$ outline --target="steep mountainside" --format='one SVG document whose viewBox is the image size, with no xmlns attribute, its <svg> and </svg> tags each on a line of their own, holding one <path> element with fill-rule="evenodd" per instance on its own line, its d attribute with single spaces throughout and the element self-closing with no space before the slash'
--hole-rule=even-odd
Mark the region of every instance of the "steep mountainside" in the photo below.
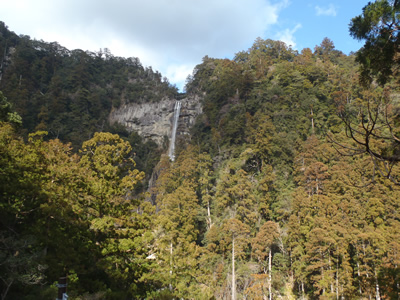
<svg viewBox="0 0 400 300">
<path fill-rule="evenodd" d="M 24 132 L 11 119 L 10 103 L 0 94 L 0 250 L 0 291 L 11 299 L 55 299 L 54 283 L 61 276 L 68 276 L 70 299 L 398 299 L 400 271 L 400 161 L 386 159 L 398 156 L 400 102 L 398 97 L 399 83 L 394 79 L 382 87 L 375 83 L 367 87 L 360 86 L 358 67 L 354 55 L 344 55 L 327 37 L 313 49 L 294 50 L 282 42 L 258 38 L 250 49 L 237 53 L 233 60 L 204 57 L 187 80 L 187 95 L 180 95 L 156 72 L 142 67 L 137 59 L 114 58 L 108 52 L 88 53 L 19 37 L 2 28 L 1 44 L 4 54 L 0 87 L 24 119 Z M 166 138 L 177 120 L 178 139 L 174 155 L 168 156 Z M 48 139 L 43 132 L 32 133 L 24 140 L 21 134 L 35 129 L 47 129 L 51 136 L 73 141 L 75 151 L 59 140 Z M 154 173 L 149 194 L 144 179 Z"/>
<path fill-rule="evenodd" d="M 170 85 L 167 79 L 150 67 L 144 69 L 138 58 L 128 58 L 114 57 L 106 48 L 95 53 L 78 50 L 68 50 L 55 42 L 49 43 L 30 39 L 29 36 L 18 36 L 9 30 L 5 24 L 0 21 L 0 51 L 1 55 L 0 76 L 0 89 L 22 118 L 25 131 L 45 130 L 49 132 L 49 137 L 71 142 L 75 148 L 79 148 L 83 141 L 93 136 L 96 131 L 112 130 L 108 125 L 107 120 L 112 109 L 118 109 L 123 104 L 157 103 L 166 97 L 172 99 L 178 95 L 176 87 Z"/>
</svg>

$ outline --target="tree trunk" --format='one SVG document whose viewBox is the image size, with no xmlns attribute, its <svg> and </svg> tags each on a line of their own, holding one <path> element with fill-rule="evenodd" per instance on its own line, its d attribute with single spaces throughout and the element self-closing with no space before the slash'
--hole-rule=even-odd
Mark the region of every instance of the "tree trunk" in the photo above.
<svg viewBox="0 0 400 300">
<path fill-rule="evenodd" d="M 4 284 L 5 282 L 6 288 L 2 294 L 1 295 L 1 299 L 4 300 L 6 297 L 10 288 L 14 281 L 15 280 L 10 280 L 12 281 L 8 283 L 4 280 L 3 279 Z"/>
<path fill-rule="evenodd" d="M 339 298 L 339 270 L 337 265 L 336 276 L 336 299 L 338 300 Z"/>
<path fill-rule="evenodd" d="M 324 269 L 322 265 L 320 268 L 321 277 L 324 278 Z M 324 260 L 324 256 L 322 252 L 320 251 L 322 250 L 319 250 L 321 259 L 322 262 Z M 322 289 L 322 295 L 326 294 L 325 293 L 325 286 L 323 286 Z"/>
<path fill-rule="evenodd" d="M 172 290 L 172 281 L 173 265 L 173 245 L 171 241 L 170 246 L 170 281 L 169 288 L 171 292 Z"/>
<path fill-rule="evenodd" d="M 210 229 L 213 224 L 212 223 L 210 208 L 210 202 L 208 198 L 207 203 L 207 212 L 209 228 L 207 229 Z"/>
<path fill-rule="evenodd" d="M 270 248 L 269 255 L 268 271 L 269 275 L 268 285 L 269 295 L 269 300 L 272 300 L 272 257 L 271 250 Z"/>
<path fill-rule="evenodd" d="M 380 291 L 378 279 L 376 270 L 375 271 L 376 290 L 376 300 L 381 300 L 380 293 Z"/>
<path fill-rule="evenodd" d="M 235 275 L 235 250 L 234 245 L 235 247 L 235 240 L 233 236 L 232 243 L 232 300 L 236 300 L 236 292 Z"/>
<path fill-rule="evenodd" d="M 331 260 L 329 252 L 328 255 L 328 262 L 329 270 L 330 272 L 329 277 L 331 277 L 332 271 Z M 334 292 L 334 288 L 332 280 L 330 284 L 331 291 L 332 295 Z"/>
<path fill-rule="evenodd" d="M 357 272 L 358 278 L 359 288 L 359 292 L 360 296 L 362 295 L 361 280 L 360 269 L 360 265 L 358 261 L 357 262 Z M 358 252 L 357 254 L 357 259 L 358 257 Z"/>
<path fill-rule="evenodd" d="M 312 134 L 314 134 L 315 133 L 314 126 L 313 109 L 311 107 L 311 116 L 312 130 Z"/>
</svg>

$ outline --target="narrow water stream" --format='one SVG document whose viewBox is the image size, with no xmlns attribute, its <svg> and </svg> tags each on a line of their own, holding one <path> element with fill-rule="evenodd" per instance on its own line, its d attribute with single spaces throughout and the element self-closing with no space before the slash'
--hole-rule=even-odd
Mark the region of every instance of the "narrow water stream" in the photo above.
<svg viewBox="0 0 400 300">
<path fill-rule="evenodd" d="M 178 126 L 178 122 L 180 113 L 181 105 L 181 101 L 177 101 L 175 102 L 174 111 L 173 124 L 170 142 L 169 153 L 168 155 L 173 162 L 175 158 L 175 147 L 176 135 Z"/>
</svg>

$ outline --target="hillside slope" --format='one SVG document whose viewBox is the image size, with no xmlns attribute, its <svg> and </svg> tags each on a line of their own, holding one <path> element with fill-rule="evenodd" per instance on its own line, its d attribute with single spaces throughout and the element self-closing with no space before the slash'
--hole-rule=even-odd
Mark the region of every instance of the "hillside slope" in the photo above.
<svg viewBox="0 0 400 300">
<path fill-rule="evenodd" d="M 355 141 L 366 132 L 397 135 L 399 104 L 395 82 L 382 87 L 374 85 L 367 89 L 359 86 L 358 67 L 353 56 L 343 55 L 327 37 L 314 49 L 296 51 L 279 41 L 257 39 L 250 49 L 237 53 L 233 60 L 204 57 L 187 81 L 187 98 L 201 98 L 202 110 L 190 131 L 190 137 L 178 140 L 174 161 L 159 153 L 158 145 L 144 147 L 140 136 L 135 133 L 127 134 L 123 125 L 109 128 L 127 138 L 105 132 L 91 135 L 93 130 L 106 129 L 99 120 L 105 120 L 112 106 L 128 122 L 140 122 L 134 114 L 123 116 L 125 105 L 130 98 L 144 106 L 176 91 L 149 69 L 145 70 L 132 59 L 115 58 L 106 53 L 89 54 L 78 50 L 69 52 L 57 46 L 18 37 L 3 29 L 2 41 L 8 43 L 4 60 L 7 65 L 2 74 L 1 88 L 23 118 L 25 130 L 48 129 L 51 137 L 71 138 L 74 144 L 86 139 L 75 154 L 68 145 L 57 140 L 47 140 L 42 132 L 31 134 L 25 142 L 16 128 L 5 122 L 0 123 L 0 257 L 1 291 L 19 299 L 28 299 L 28 294 L 41 299 L 54 299 L 55 289 L 51 283 L 66 274 L 70 280 L 69 294 L 72 299 L 264 299 L 344 299 L 399 298 L 400 187 L 391 181 L 400 175 L 399 165 L 376 161 L 358 149 Z M 148 202 L 149 193 L 141 193 L 144 178 L 154 171 L 149 161 L 158 162 L 151 187 L 152 203 Z M 374 153 L 391 151 L 390 141 L 375 140 L 370 136 Z M 46 77 L 40 71 L 47 66 L 53 75 Z M 389 166 L 392 178 L 378 171 Z M 143 95 L 133 88 L 142 83 Z M 371 124 L 386 124 L 371 131 Z M 58 49 L 52 56 L 40 55 Z M 109 71 L 97 73 L 99 67 Z"/>
<path fill-rule="evenodd" d="M 114 57 L 106 48 L 97 52 L 91 52 L 79 50 L 68 50 L 55 42 L 51 43 L 35 40 L 31 40 L 29 36 L 18 36 L 9 30 L 5 24 L 0 22 L 0 53 L 2 53 L 0 72 L 0 89 L 23 119 L 23 127 L 28 133 L 37 130 L 48 130 L 50 138 L 58 138 L 66 142 L 71 142 L 74 147 L 79 148 L 83 141 L 92 137 L 94 132 L 99 131 L 110 130 L 107 120 L 112 108 L 118 108 L 121 104 L 157 102 L 166 97 L 173 98 L 178 95 L 177 88 L 173 86 L 157 71 L 153 71 L 151 67 L 144 68 L 137 57 L 128 58 Z"/>
</svg>

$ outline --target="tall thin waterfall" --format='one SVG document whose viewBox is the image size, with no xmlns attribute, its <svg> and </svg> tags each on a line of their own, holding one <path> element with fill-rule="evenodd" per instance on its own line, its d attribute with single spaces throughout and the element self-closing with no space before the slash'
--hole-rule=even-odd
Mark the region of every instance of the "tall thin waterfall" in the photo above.
<svg viewBox="0 0 400 300">
<path fill-rule="evenodd" d="M 175 157 L 175 145 L 176 135 L 181 106 L 181 101 L 176 101 L 175 103 L 174 110 L 173 125 L 170 143 L 169 152 L 169 156 L 172 161 L 174 161 Z"/>
</svg>

